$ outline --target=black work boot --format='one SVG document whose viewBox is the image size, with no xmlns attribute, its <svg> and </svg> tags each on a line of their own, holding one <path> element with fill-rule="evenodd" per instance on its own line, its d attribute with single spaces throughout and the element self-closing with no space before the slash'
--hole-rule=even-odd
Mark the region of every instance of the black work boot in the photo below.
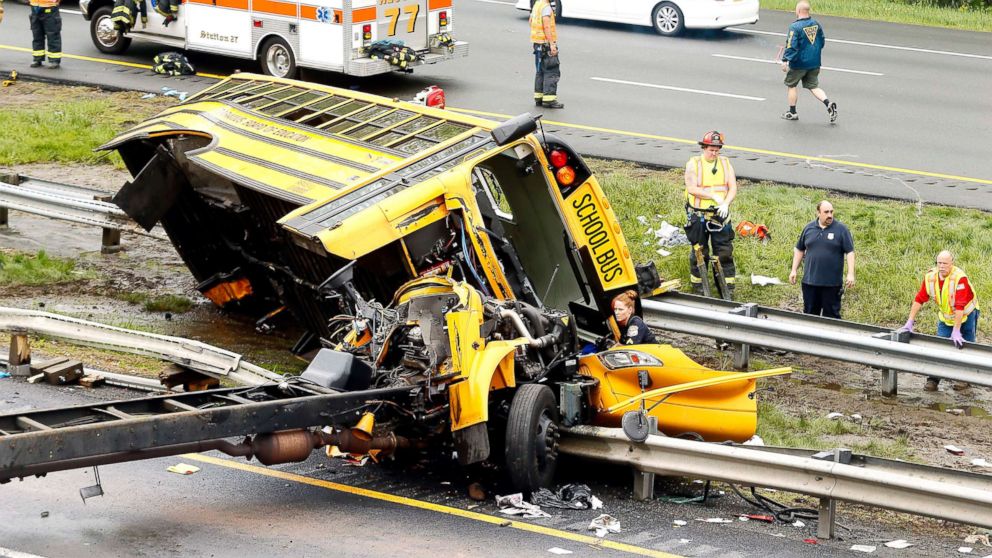
<svg viewBox="0 0 992 558">
<path fill-rule="evenodd" d="M 60 61 L 56 60 L 57 61 L 53 61 L 49 62 L 48 68 L 51 69 L 59 69 L 60 67 Z"/>
<path fill-rule="evenodd" d="M 543 104 L 542 99 L 540 98 L 535 98 L 535 106 L 542 106 Z"/>
<path fill-rule="evenodd" d="M 546 101 L 541 105 L 545 108 L 559 109 L 564 108 L 564 104 L 556 100 L 552 101 Z"/>
<path fill-rule="evenodd" d="M 40 67 L 44 64 L 42 60 L 34 60 L 30 65 L 30 67 L 35 68 Z"/>
</svg>

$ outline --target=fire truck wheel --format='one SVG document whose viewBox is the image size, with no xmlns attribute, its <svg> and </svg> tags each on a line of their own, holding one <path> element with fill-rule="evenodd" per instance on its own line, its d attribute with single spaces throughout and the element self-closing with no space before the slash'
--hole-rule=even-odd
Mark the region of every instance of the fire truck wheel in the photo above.
<svg viewBox="0 0 992 558">
<path fill-rule="evenodd" d="M 292 50 L 285 40 L 278 37 L 271 37 L 264 42 L 261 48 L 259 57 L 263 73 L 270 76 L 286 78 L 296 78 L 297 67 L 294 55 Z"/>
<path fill-rule="evenodd" d="M 559 411 L 552 391 L 548 386 L 537 384 L 525 384 L 518 389 L 513 398 L 508 416 L 505 447 L 507 472 L 514 487 L 527 493 L 549 486 L 553 483 L 558 456 L 559 422 Z"/>
<path fill-rule="evenodd" d="M 94 12 L 90 22 L 91 37 L 94 44 L 102 53 L 119 54 L 127 50 L 131 42 L 131 38 L 122 35 L 115 27 L 111 19 L 113 6 L 109 5 L 99 8 Z"/>
</svg>

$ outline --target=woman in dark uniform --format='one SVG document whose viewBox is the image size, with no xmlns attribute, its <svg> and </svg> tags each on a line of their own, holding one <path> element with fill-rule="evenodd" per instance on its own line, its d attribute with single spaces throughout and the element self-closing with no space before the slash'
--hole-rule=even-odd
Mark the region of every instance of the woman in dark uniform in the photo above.
<svg viewBox="0 0 992 558">
<path fill-rule="evenodd" d="M 648 343 L 658 343 L 653 334 L 642 319 L 635 314 L 636 302 L 638 296 L 635 290 L 627 290 L 614 298 L 612 302 L 613 312 L 621 333 L 620 344 L 626 345 Z"/>
</svg>

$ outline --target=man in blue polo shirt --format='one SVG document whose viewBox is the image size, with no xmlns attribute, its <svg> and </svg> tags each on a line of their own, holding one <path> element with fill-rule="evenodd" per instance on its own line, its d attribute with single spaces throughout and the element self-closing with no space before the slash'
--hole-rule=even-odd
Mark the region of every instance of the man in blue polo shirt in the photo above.
<svg viewBox="0 0 992 558">
<path fill-rule="evenodd" d="M 805 260 L 802 287 L 804 306 L 804 313 L 840 319 L 841 298 L 844 286 L 849 289 L 855 285 L 855 264 L 853 239 L 847 227 L 834 219 L 834 209 L 831 203 L 825 200 L 817 203 L 817 219 L 806 225 L 800 235 L 796 245 L 789 279 L 792 284 L 796 283 L 798 267 Z M 848 268 L 846 282 L 844 278 L 844 261 L 846 257 Z"/>
</svg>

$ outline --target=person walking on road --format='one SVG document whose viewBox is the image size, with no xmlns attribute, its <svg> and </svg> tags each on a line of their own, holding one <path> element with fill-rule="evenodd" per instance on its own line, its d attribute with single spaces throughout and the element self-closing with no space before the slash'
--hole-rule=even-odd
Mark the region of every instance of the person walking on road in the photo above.
<svg viewBox="0 0 992 558">
<path fill-rule="evenodd" d="M 59 10 L 59 0 L 30 0 L 30 25 L 33 37 L 32 46 L 33 61 L 30 67 L 41 67 L 47 57 L 50 68 L 56 69 L 60 67 L 62 56 L 62 45 L 61 34 L 62 22 Z"/>
<path fill-rule="evenodd" d="M 834 208 L 830 202 L 823 200 L 817 204 L 817 218 L 805 226 L 798 239 L 795 249 L 789 280 L 791 284 L 796 284 L 798 267 L 805 260 L 804 272 L 801 286 L 804 304 L 804 313 L 838 319 L 841 318 L 841 299 L 845 288 L 850 289 L 855 285 L 855 261 L 853 237 L 847 227 L 834 219 Z M 848 269 L 846 281 L 843 276 L 845 257 Z"/>
<path fill-rule="evenodd" d="M 557 99 L 557 88 L 560 77 L 560 68 L 558 44 L 555 17 L 555 8 L 550 0 L 536 0 L 533 5 L 530 17 L 530 35 L 535 57 L 536 72 L 534 92 L 535 105 L 547 108 L 559 109 L 565 106 Z"/>
<path fill-rule="evenodd" d="M 972 287 L 965 272 L 954 265 L 954 257 L 950 251 L 944 250 L 937 255 L 936 266 L 925 274 L 922 284 L 912 304 L 907 322 L 900 330 L 912 332 L 915 324 L 915 319 L 923 304 L 934 298 L 938 308 L 937 336 L 952 339 L 956 347 L 963 348 L 965 341 L 972 342 L 976 341 L 978 319 L 980 314 Z M 925 391 L 937 391 L 940 378 L 928 377 L 924 387 Z"/>
<path fill-rule="evenodd" d="M 720 155 L 725 138 L 719 131 L 710 131 L 705 134 L 699 144 L 702 149 L 702 154 L 690 158 L 685 167 L 685 204 L 687 215 L 686 234 L 692 244 L 702 246 L 703 261 L 708 261 L 710 245 L 720 262 L 731 298 L 735 288 L 736 274 L 732 243 L 735 235 L 730 218 L 730 207 L 737 195 L 737 184 L 735 172 L 728 158 Z M 704 270 L 700 270 L 693 250 L 689 253 L 690 271 L 690 281 L 694 292 L 701 292 Z"/>
<path fill-rule="evenodd" d="M 797 85 L 801 81 L 804 88 L 808 89 L 815 97 L 825 105 L 831 124 L 836 121 L 838 114 L 837 105 L 829 100 L 826 93 L 819 86 L 818 79 L 821 63 L 821 51 L 825 44 L 825 36 L 821 24 L 810 16 L 810 3 L 806 0 L 802 0 L 797 3 L 795 11 L 797 18 L 790 26 L 782 59 L 782 71 L 787 73 L 784 82 L 788 89 L 788 97 L 789 109 L 781 117 L 787 120 L 799 120 L 796 110 L 798 95 Z"/>
</svg>

